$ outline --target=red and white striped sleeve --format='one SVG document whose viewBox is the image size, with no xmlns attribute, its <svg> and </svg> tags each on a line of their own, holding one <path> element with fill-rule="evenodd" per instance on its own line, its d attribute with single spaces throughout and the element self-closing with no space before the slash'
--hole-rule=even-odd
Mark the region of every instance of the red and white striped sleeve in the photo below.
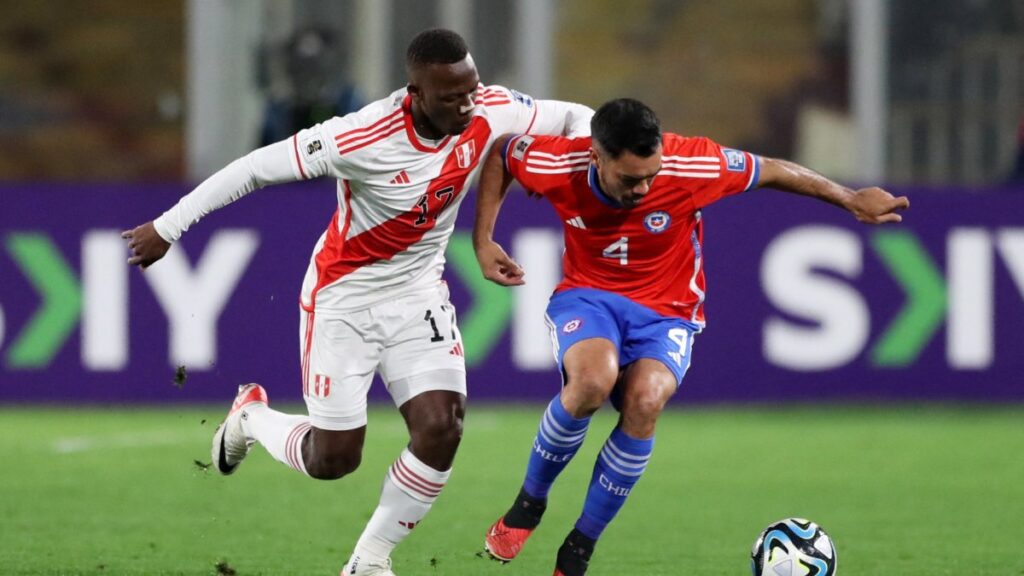
<svg viewBox="0 0 1024 576">
<path fill-rule="evenodd" d="M 556 136 L 517 135 L 508 141 L 503 154 L 506 169 L 526 190 L 539 195 L 544 195 L 559 186 L 564 185 L 568 174 L 589 169 L 589 145 L 583 147 L 579 140 Z"/>
<path fill-rule="evenodd" d="M 382 141 L 405 129 L 405 121 L 401 104 L 406 91 L 402 89 L 357 111 L 340 117 L 335 117 L 297 133 L 290 140 L 290 160 L 296 179 L 308 179 L 323 176 L 331 176 L 341 179 L 358 179 L 365 176 L 365 161 L 360 168 L 360 161 L 356 160 L 357 152 Z"/>
<path fill-rule="evenodd" d="M 758 185 L 760 174 L 760 156 L 740 150 L 724 147 L 707 138 L 701 137 L 685 137 L 674 134 L 665 134 L 661 170 L 658 176 L 672 176 L 692 181 L 694 203 L 699 207 L 707 206 L 722 198 L 752 189 Z"/>
<path fill-rule="evenodd" d="M 359 171 L 352 161 L 354 153 L 387 138 L 405 128 L 401 108 L 385 110 L 374 107 L 341 117 L 336 117 L 295 134 L 290 141 L 292 148 L 291 160 L 294 171 L 299 179 L 307 179 L 329 175 L 344 179 L 359 178 Z"/>
</svg>

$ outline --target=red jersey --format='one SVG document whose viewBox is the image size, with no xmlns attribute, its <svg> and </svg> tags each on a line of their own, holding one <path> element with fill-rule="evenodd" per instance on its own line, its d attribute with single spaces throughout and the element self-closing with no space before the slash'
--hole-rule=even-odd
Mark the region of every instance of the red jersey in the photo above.
<svg viewBox="0 0 1024 576">
<path fill-rule="evenodd" d="M 563 222 L 566 249 L 563 258 L 564 277 L 555 293 L 572 288 L 593 288 L 621 294 L 663 315 L 679 317 L 703 326 L 704 318 L 705 279 L 703 270 L 701 209 L 726 196 L 751 189 L 758 185 L 760 158 L 750 153 L 722 147 L 709 139 L 667 133 L 663 136 L 662 167 L 653 180 L 648 194 L 634 208 L 623 208 L 600 190 L 596 171 L 590 162 L 591 139 L 520 135 L 509 141 L 504 153 L 507 170 L 528 190 L 549 199 Z"/>
</svg>

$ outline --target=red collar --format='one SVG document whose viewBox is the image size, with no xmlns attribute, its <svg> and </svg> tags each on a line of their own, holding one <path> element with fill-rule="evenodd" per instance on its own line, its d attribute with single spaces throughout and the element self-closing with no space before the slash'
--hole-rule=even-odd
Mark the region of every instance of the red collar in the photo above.
<svg viewBox="0 0 1024 576">
<path fill-rule="evenodd" d="M 406 94 L 402 102 L 403 116 L 406 132 L 409 142 L 419 151 L 430 153 L 435 153 L 444 148 L 448 143 L 451 137 L 450 135 L 441 140 L 436 147 L 430 147 L 423 144 L 417 135 L 413 123 L 413 115 L 411 109 L 412 98 L 410 94 Z"/>
</svg>

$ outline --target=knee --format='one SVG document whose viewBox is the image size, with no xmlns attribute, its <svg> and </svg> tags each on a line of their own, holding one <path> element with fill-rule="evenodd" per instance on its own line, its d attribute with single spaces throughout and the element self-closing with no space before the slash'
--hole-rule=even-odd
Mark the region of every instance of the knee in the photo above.
<svg viewBox="0 0 1024 576">
<path fill-rule="evenodd" d="M 413 441 L 417 444 L 430 444 L 437 448 L 452 451 L 456 449 L 460 443 L 463 433 L 463 418 L 461 412 L 456 410 L 441 412 L 435 412 L 419 419 L 412 431 Z"/>
<path fill-rule="evenodd" d="M 576 374 L 568 380 L 563 396 L 565 407 L 576 418 L 588 416 L 597 411 L 606 399 L 614 385 L 617 374 L 599 371 L 583 371 Z"/>
<path fill-rule="evenodd" d="M 628 386 L 623 398 L 622 417 L 625 431 L 633 437 L 644 438 L 653 435 L 657 420 L 671 396 L 674 389 L 674 383 L 660 385 L 650 382 L 645 385 L 638 385 Z"/>
<path fill-rule="evenodd" d="M 570 385 L 566 387 L 566 409 L 575 418 L 582 418 L 597 412 L 607 397 L 611 386 L 605 388 L 603 380 L 584 379 L 572 381 Z"/>
<path fill-rule="evenodd" d="M 307 455 L 305 459 L 306 469 L 309 476 L 322 480 L 334 480 L 339 479 L 355 471 L 361 463 L 361 452 L 354 453 L 342 452 L 327 455 L 319 454 Z"/>
<path fill-rule="evenodd" d="M 627 411 L 638 418 L 654 420 L 659 416 L 667 402 L 668 398 L 660 388 L 652 386 L 640 387 L 627 393 L 627 397 L 624 403 Z"/>
</svg>

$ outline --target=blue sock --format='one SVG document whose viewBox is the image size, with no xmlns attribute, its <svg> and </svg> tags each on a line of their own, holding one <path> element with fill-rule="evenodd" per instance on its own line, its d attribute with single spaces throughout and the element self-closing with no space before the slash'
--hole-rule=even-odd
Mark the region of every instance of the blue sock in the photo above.
<svg viewBox="0 0 1024 576">
<path fill-rule="evenodd" d="M 601 534 L 622 507 L 633 487 L 643 474 L 653 449 L 654 439 L 635 439 L 625 434 L 620 428 L 616 427 L 608 438 L 597 459 L 581 516 L 575 524 L 576 529 L 588 537 L 597 540 Z"/>
<path fill-rule="evenodd" d="M 557 477 L 567 465 L 583 443 L 591 417 L 579 419 L 573 418 L 561 404 L 560 397 L 556 396 L 549 404 L 541 420 L 529 460 L 523 488 L 530 496 L 540 499 L 546 499 L 552 485 Z"/>
</svg>

